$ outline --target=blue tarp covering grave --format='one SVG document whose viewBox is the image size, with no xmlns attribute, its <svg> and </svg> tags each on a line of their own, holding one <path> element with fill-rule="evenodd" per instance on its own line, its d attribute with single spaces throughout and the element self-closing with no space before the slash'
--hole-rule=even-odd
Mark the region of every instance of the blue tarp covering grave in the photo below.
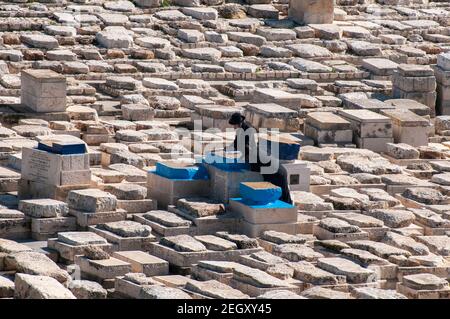
<svg viewBox="0 0 450 319">
<path fill-rule="evenodd" d="M 231 201 L 235 201 L 241 203 L 254 209 L 280 209 L 291 208 L 295 207 L 295 206 L 280 200 L 277 200 L 273 202 L 265 204 L 260 204 L 250 203 L 244 199 L 242 198 L 230 198 Z"/>
<path fill-rule="evenodd" d="M 300 150 L 300 144 L 294 137 L 290 138 L 281 137 L 275 138 L 271 138 L 267 136 L 266 138 L 260 137 L 259 141 L 260 149 L 270 156 L 275 156 L 281 160 L 294 160 L 298 159 L 298 157 Z M 273 151 L 278 147 L 278 155 Z"/>
<path fill-rule="evenodd" d="M 48 141 L 50 142 L 39 142 L 37 148 L 40 150 L 49 152 L 57 154 L 65 155 L 78 154 L 82 154 L 86 153 L 86 145 L 83 143 L 64 143 L 52 142 Z"/>
<path fill-rule="evenodd" d="M 203 162 L 211 165 L 219 169 L 226 171 L 235 171 L 248 170 L 250 169 L 250 165 L 244 162 L 240 157 L 240 152 L 219 152 L 215 153 L 207 153 L 203 161 Z"/>
<path fill-rule="evenodd" d="M 282 189 L 279 187 L 267 182 L 258 182 L 254 183 L 240 183 L 239 187 L 241 196 L 244 201 L 250 204 L 257 205 L 265 205 L 277 201 L 281 197 L 282 193 Z"/>
<path fill-rule="evenodd" d="M 173 180 L 203 180 L 210 179 L 207 170 L 202 166 L 197 166 L 181 165 L 176 163 L 170 162 L 156 162 L 156 169 L 149 171 L 163 177 Z"/>
</svg>

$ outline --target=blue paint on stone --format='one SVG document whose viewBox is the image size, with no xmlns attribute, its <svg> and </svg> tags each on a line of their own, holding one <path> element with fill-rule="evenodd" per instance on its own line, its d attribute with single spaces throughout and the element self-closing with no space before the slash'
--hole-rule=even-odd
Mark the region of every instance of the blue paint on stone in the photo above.
<svg viewBox="0 0 450 319">
<path fill-rule="evenodd" d="M 282 194 L 282 190 L 279 186 L 271 185 L 271 187 L 263 188 L 256 188 L 252 187 L 250 183 L 249 184 L 245 183 L 240 183 L 239 187 L 240 189 L 240 194 L 243 199 L 248 203 L 252 203 L 255 205 L 263 205 L 274 202 L 280 198 Z"/>
<path fill-rule="evenodd" d="M 205 180 L 210 179 L 207 170 L 202 166 L 187 166 L 179 167 L 164 163 L 160 162 L 156 162 L 156 170 L 151 170 L 150 172 L 169 179 L 174 180 Z"/>
<path fill-rule="evenodd" d="M 253 209 L 281 209 L 294 208 L 295 206 L 280 200 L 277 200 L 273 202 L 265 204 L 257 204 L 250 202 L 249 202 L 242 198 L 230 198 L 230 201 L 235 201 L 245 205 L 252 208 Z"/>
<path fill-rule="evenodd" d="M 295 141 L 289 142 L 278 141 L 274 141 L 260 137 L 259 144 L 261 148 L 261 151 L 266 152 L 267 155 L 272 156 L 272 150 L 278 148 L 278 154 L 277 158 L 281 160 L 294 160 L 298 159 L 299 154 L 301 145 Z M 275 156 L 277 154 L 273 154 Z"/>
<path fill-rule="evenodd" d="M 86 145 L 83 143 L 72 144 L 68 143 L 61 144 L 61 143 L 54 142 L 50 145 L 43 143 L 39 142 L 37 147 L 39 150 L 46 151 L 52 153 L 64 155 L 78 154 L 82 154 L 86 153 Z"/>
<path fill-rule="evenodd" d="M 250 165 L 244 162 L 241 158 L 237 157 L 227 157 L 226 155 L 218 153 L 208 153 L 203 160 L 203 163 L 211 165 L 221 170 L 226 171 L 232 172 L 246 170 L 250 170 Z M 239 152 L 229 152 L 229 154 L 236 154 Z"/>
</svg>

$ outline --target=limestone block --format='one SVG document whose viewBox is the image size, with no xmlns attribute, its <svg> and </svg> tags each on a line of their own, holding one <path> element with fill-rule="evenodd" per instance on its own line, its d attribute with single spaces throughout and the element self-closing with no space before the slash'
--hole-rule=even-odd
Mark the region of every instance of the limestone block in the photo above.
<svg viewBox="0 0 450 319">
<path fill-rule="evenodd" d="M 329 24 L 333 22 L 334 16 L 334 0 L 290 0 L 289 11 L 289 16 L 296 22 L 302 25 L 307 24 Z"/>
<path fill-rule="evenodd" d="M 114 211 L 116 208 L 117 200 L 115 196 L 97 189 L 88 189 L 84 190 L 78 190 L 70 191 L 68 195 L 67 201 L 69 208 L 83 211 L 88 212 L 103 212 Z"/>
<path fill-rule="evenodd" d="M 66 110 L 66 89 L 67 89 L 65 77 L 51 70 L 36 70 L 26 70 L 21 72 L 21 94 L 22 104 L 30 108 L 36 112 L 62 112 Z"/>
<path fill-rule="evenodd" d="M 63 285 L 53 278 L 45 276 L 37 276 L 25 274 L 17 274 L 15 278 L 15 298 L 22 299 L 76 299 L 76 297 L 66 288 Z"/>
</svg>

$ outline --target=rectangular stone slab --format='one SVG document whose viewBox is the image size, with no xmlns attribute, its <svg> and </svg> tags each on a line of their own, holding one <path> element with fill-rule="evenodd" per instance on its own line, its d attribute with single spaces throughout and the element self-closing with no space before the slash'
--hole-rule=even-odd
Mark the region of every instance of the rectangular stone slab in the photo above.
<svg viewBox="0 0 450 319">
<path fill-rule="evenodd" d="M 75 246 L 86 245 L 101 244 L 105 244 L 108 242 L 104 238 L 92 232 L 61 232 L 59 233 L 58 234 L 58 240 L 64 243 Z"/>
<path fill-rule="evenodd" d="M 116 258 L 122 260 L 131 264 L 132 270 L 134 272 L 143 273 L 147 276 L 165 275 L 169 274 L 169 263 L 166 261 L 157 257 L 142 251 L 124 251 L 120 252 L 115 252 L 112 256 Z"/>
<path fill-rule="evenodd" d="M 391 118 L 394 124 L 401 126 L 408 127 L 425 127 L 429 124 L 427 120 L 420 116 L 408 110 L 385 110 L 381 112 L 387 116 Z"/>
<path fill-rule="evenodd" d="M 312 112 L 307 115 L 306 122 L 311 125 L 319 129 L 324 130 L 345 130 L 350 129 L 350 123 L 341 117 L 330 112 Z"/>
</svg>

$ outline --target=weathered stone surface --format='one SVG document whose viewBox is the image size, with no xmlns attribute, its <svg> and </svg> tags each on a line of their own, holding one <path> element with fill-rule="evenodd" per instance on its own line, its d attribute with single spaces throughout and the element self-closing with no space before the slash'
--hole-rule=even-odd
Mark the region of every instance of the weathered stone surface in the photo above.
<svg viewBox="0 0 450 319">
<path fill-rule="evenodd" d="M 281 245 L 274 246 L 273 250 L 273 254 L 277 256 L 281 257 L 293 262 L 300 261 L 314 261 L 324 256 L 322 254 L 315 251 L 311 248 L 305 245 L 299 244 L 283 244 Z"/>
<path fill-rule="evenodd" d="M 325 218 L 320 221 L 319 226 L 331 232 L 336 233 L 355 233 L 360 231 L 359 227 L 350 224 L 343 220 L 342 220 L 335 218 Z"/>
<path fill-rule="evenodd" d="M 139 223 L 131 221 L 118 221 L 116 222 L 112 222 L 98 225 L 99 227 L 111 232 L 119 236 L 124 237 L 147 237 L 151 235 L 151 226 L 143 225 Z"/>
<path fill-rule="evenodd" d="M 264 251 L 259 251 L 261 252 L 257 252 L 250 254 L 250 257 L 256 260 L 258 260 L 262 262 L 270 264 L 284 263 L 287 261 L 286 260 L 280 257 L 274 255 L 268 252 Z"/>
<path fill-rule="evenodd" d="M 268 241 L 278 244 L 287 244 L 291 243 L 296 244 L 302 244 L 306 242 L 306 239 L 301 237 L 284 233 L 273 231 L 266 231 L 262 234 L 261 238 Z"/>
<path fill-rule="evenodd" d="M 355 263 L 349 260 L 338 257 L 329 257 L 327 258 L 322 258 L 317 261 L 317 265 L 321 268 L 337 275 L 341 275 L 346 276 L 348 282 L 353 283 L 370 282 L 375 280 L 373 271 L 362 267 Z"/>
<path fill-rule="evenodd" d="M 221 251 L 232 250 L 237 249 L 237 245 L 233 242 L 224 239 L 216 236 L 210 235 L 202 235 L 200 236 L 194 236 L 195 239 L 203 244 L 208 250 Z"/>
<path fill-rule="evenodd" d="M 172 236 L 166 237 L 161 238 L 160 243 L 166 246 L 171 247 L 176 250 L 182 252 L 197 252 L 206 251 L 207 249 L 201 242 L 188 235 L 180 235 L 176 236 Z"/>
<path fill-rule="evenodd" d="M 68 273 L 62 269 L 55 263 L 45 255 L 41 253 L 37 252 L 25 251 L 17 252 L 7 256 L 7 260 L 5 261 L 12 269 L 16 269 L 17 272 L 26 274 L 51 277 L 55 279 L 59 282 L 64 283 L 70 281 L 70 277 Z"/>
<path fill-rule="evenodd" d="M 238 249 L 242 249 L 255 248 L 259 247 L 258 241 L 256 239 L 247 237 L 246 235 L 234 234 L 230 234 L 226 232 L 217 232 L 216 235 L 227 240 L 234 242 L 238 247 Z"/>
<path fill-rule="evenodd" d="M 386 259 L 392 256 L 403 256 L 407 257 L 411 255 L 408 251 L 383 243 L 366 240 L 358 240 L 349 242 L 348 243 L 351 247 L 356 249 L 365 250 L 381 258 Z"/>
<path fill-rule="evenodd" d="M 446 236 L 420 236 L 416 238 L 418 239 L 417 240 L 422 243 L 429 247 L 430 251 L 431 251 L 440 255 L 445 256 L 450 256 L 450 237 Z"/>
<path fill-rule="evenodd" d="M 67 215 L 69 210 L 67 204 L 63 202 L 55 200 L 49 199 L 35 199 L 31 200 L 23 200 L 19 202 L 19 210 L 25 214 L 31 217 L 38 218 L 45 218 L 52 217 L 63 216 Z"/>
<path fill-rule="evenodd" d="M 291 291 L 287 290 L 272 290 L 258 296 L 257 299 L 307 299 Z"/>
<path fill-rule="evenodd" d="M 403 277 L 403 284 L 410 288 L 417 290 L 435 290 L 449 287 L 448 286 L 448 282 L 444 279 L 431 274 L 416 274 L 412 275 L 408 275 Z"/>
<path fill-rule="evenodd" d="M 365 213 L 370 216 L 374 217 L 383 221 L 385 225 L 389 227 L 396 228 L 406 227 L 410 225 L 414 220 L 414 215 L 410 212 L 405 210 L 391 209 L 386 210 L 382 209 L 374 209 Z"/>
<path fill-rule="evenodd" d="M 261 270 L 248 267 L 239 267 L 234 269 L 233 277 L 237 280 L 250 285 L 262 288 L 275 288 L 280 287 L 280 288 L 290 286 L 286 282 L 268 274 Z"/>
<path fill-rule="evenodd" d="M 414 209 L 410 208 L 409 210 L 413 212 L 415 216 L 416 221 L 420 223 L 429 227 L 436 228 L 450 228 L 450 220 L 445 219 L 439 214 L 427 209 Z"/>
<path fill-rule="evenodd" d="M 333 274 L 321 269 L 306 261 L 301 261 L 297 262 L 292 262 L 287 264 L 294 269 L 294 278 L 295 278 L 304 282 L 310 283 L 316 285 L 334 285 L 345 282 L 345 278 L 337 276 Z"/>
<path fill-rule="evenodd" d="M 416 242 L 413 238 L 405 236 L 392 232 L 387 232 L 383 238 L 383 242 L 408 251 L 413 255 L 428 255 L 430 252 L 428 248 L 423 244 Z"/>
<path fill-rule="evenodd" d="M 354 288 L 354 294 L 357 299 L 406 299 L 408 298 L 394 290 L 388 290 L 376 288 L 368 287 L 362 287 L 358 288 Z"/>
<path fill-rule="evenodd" d="M 364 194 L 368 195 L 370 200 L 373 201 L 382 202 L 386 202 L 390 208 L 400 204 L 400 201 L 398 200 L 394 197 L 390 195 L 385 191 L 380 189 L 372 188 L 363 188 L 359 189 L 359 191 Z"/>
<path fill-rule="evenodd" d="M 52 277 L 44 276 L 40 276 L 25 274 L 16 274 L 15 281 L 15 298 L 22 299 L 76 299 L 76 297 L 66 288 L 60 283 Z"/>
<path fill-rule="evenodd" d="M 208 281 L 188 281 L 186 285 L 186 289 L 215 299 L 245 299 L 249 298 L 249 296 L 236 289 L 231 288 L 230 286 L 226 285 L 215 280 L 210 280 Z"/>
<path fill-rule="evenodd" d="M 69 207 L 78 210 L 90 212 L 95 212 L 114 211 L 116 208 L 117 201 L 116 197 L 106 192 L 96 189 L 88 189 L 82 190 L 70 191 L 68 195 L 67 200 Z"/>
<path fill-rule="evenodd" d="M 407 144 L 403 143 L 394 144 L 392 143 L 388 143 L 386 144 L 387 148 L 387 154 L 397 159 L 415 159 L 419 158 L 419 151 L 415 148 Z"/>
<path fill-rule="evenodd" d="M 314 287 L 306 290 L 301 293 L 301 297 L 302 296 L 308 299 L 351 299 L 351 297 L 349 293 L 347 293 L 330 289 L 326 288 L 318 287 Z"/>
<path fill-rule="evenodd" d="M 430 205 L 441 204 L 445 204 L 447 201 L 447 197 L 442 194 L 442 193 L 435 189 L 422 187 L 412 187 L 406 189 L 402 194 L 403 197 L 425 204 Z M 432 181 L 436 176 L 441 174 L 433 175 Z"/>
<path fill-rule="evenodd" d="M 84 255 L 87 259 L 92 260 L 105 260 L 110 258 L 110 255 L 101 248 L 97 246 L 92 245 L 88 245 L 90 246 L 85 247 L 84 251 Z"/>
<path fill-rule="evenodd" d="M 203 217 L 223 214 L 225 211 L 224 205 L 205 198 L 189 198 L 187 199 L 181 199 L 177 201 L 177 207 L 190 215 L 194 217 Z"/>
<path fill-rule="evenodd" d="M 167 211 L 157 210 L 153 210 L 155 211 L 150 211 L 144 214 L 143 213 L 143 217 L 149 220 L 154 221 L 168 227 L 190 226 L 192 223 L 191 221 L 184 219 L 173 213 Z"/>
<path fill-rule="evenodd" d="M 124 200 L 141 200 L 146 198 L 147 196 L 147 188 L 139 185 L 129 183 L 129 184 L 125 183 L 121 183 L 117 185 L 113 185 L 110 189 L 107 190 L 112 194 L 115 195 L 117 199 Z"/>
<path fill-rule="evenodd" d="M 103 244 L 107 243 L 106 239 L 92 232 L 59 232 L 58 235 L 58 241 L 60 241 L 66 244 L 75 246 L 82 245 L 88 245 Z"/>
<path fill-rule="evenodd" d="M 291 191 L 291 197 L 293 202 L 300 210 L 311 211 L 324 211 L 333 209 L 333 204 L 325 202 L 322 198 L 309 192 L 295 191 Z"/>
<path fill-rule="evenodd" d="M 151 286 L 144 286 L 140 291 L 139 295 L 139 299 L 192 299 L 188 294 L 180 289 L 176 288 L 169 287 L 157 285 L 153 285 Z"/>
<path fill-rule="evenodd" d="M 344 213 L 332 214 L 331 216 L 341 219 L 349 223 L 358 227 L 364 227 L 362 228 L 373 227 L 381 227 L 385 224 L 384 223 L 378 219 L 365 215 L 357 213 L 348 213 L 342 212 Z"/>
<path fill-rule="evenodd" d="M 13 253 L 31 251 L 32 249 L 27 246 L 24 245 L 11 240 L 0 238 L 0 252 L 9 254 Z"/>
<path fill-rule="evenodd" d="M 107 295 L 107 291 L 99 284 L 96 282 L 84 280 L 75 280 L 70 283 L 69 289 L 72 293 L 78 299 L 106 299 Z"/>
<path fill-rule="evenodd" d="M 341 250 L 342 255 L 354 261 L 359 264 L 367 266 L 368 265 L 386 265 L 389 263 L 384 259 L 379 257 L 365 250 L 359 249 L 347 248 Z"/>
</svg>

